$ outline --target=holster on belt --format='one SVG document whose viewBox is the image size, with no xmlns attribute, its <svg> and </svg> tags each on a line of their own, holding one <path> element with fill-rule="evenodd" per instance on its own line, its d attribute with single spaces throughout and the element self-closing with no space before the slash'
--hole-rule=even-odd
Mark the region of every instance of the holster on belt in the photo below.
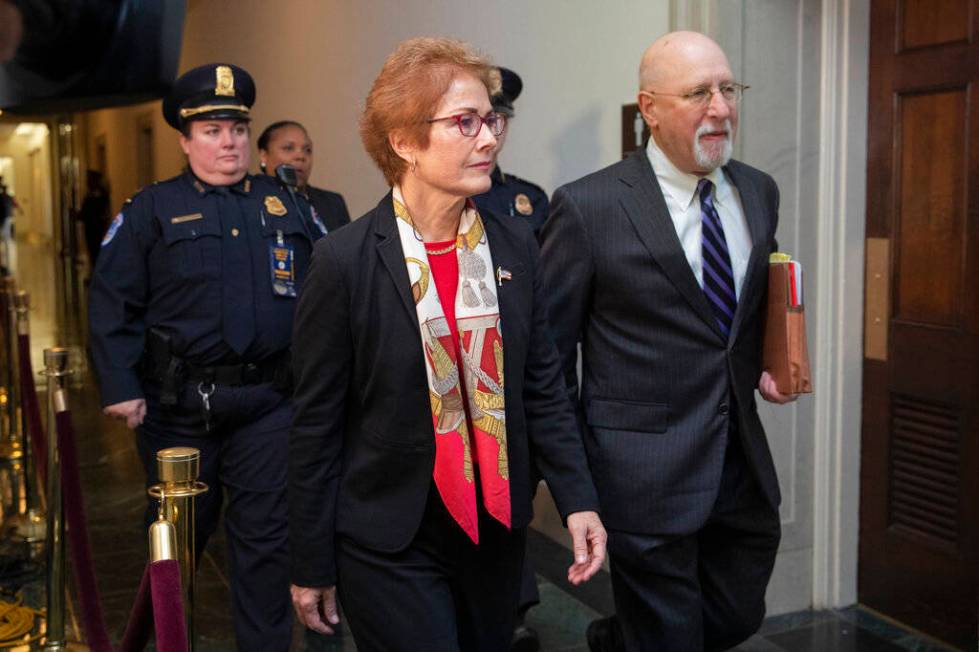
<svg viewBox="0 0 979 652">
<path fill-rule="evenodd" d="M 147 375 L 160 384 L 160 404 L 166 406 L 172 406 L 177 404 L 179 394 L 184 382 L 185 369 L 182 361 L 172 353 L 172 343 L 170 335 L 159 329 L 152 327 L 148 330 L 144 360 L 144 365 Z"/>
</svg>

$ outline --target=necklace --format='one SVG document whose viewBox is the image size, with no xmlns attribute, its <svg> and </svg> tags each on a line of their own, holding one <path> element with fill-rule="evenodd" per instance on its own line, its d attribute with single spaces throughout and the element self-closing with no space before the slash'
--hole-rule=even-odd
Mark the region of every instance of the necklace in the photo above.
<svg viewBox="0 0 979 652">
<path fill-rule="evenodd" d="M 456 248 L 456 243 L 454 240 L 450 245 L 444 248 L 440 249 L 431 250 L 426 247 L 426 252 L 429 256 L 434 255 L 441 255 L 446 254 L 452 251 Z"/>
</svg>

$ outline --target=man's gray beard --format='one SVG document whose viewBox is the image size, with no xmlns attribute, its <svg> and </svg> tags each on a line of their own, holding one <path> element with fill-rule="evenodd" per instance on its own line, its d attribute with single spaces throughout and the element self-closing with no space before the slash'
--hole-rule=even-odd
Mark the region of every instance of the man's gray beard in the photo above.
<svg viewBox="0 0 979 652">
<path fill-rule="evenodd" d="M 704 134 L 715 130 L 715 127 L 708 125 L 703 125 L 696 130 L 693 146 L 693 152 L 696 163 L 703 169 L 711 171 L 728 163 L 733 153 L 733 145 L 731 135 L 732 131 L 729 119 L 725 121 L 723 127 L 727 131 L 728 136 L 725 140 L 723 147 L 719 154 L 713 156 L 701 145 L 700 137 Z"/>
</svg>

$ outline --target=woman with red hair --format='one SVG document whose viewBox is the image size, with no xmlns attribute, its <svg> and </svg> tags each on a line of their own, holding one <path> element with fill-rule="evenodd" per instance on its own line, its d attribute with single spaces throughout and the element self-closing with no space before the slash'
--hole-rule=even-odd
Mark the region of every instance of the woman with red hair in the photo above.
<svg viewBox="0 0 979 652">
<path fill-rule="evenodd" d="M 574 585 L 591 578 L 604 560 L 606 535 L 597 513 L 597 499 L 548 327 L 534 235 L 524 222 L 477 211 L 470 197 L 486 191 L 506 116 L 493 111 L 489 98 L 499 89 L 499 72 L 462 42 L 421 37 L 404 42 L 388 58 L 369 95 L 361 122 L 362 141 L 392 188 L 374 210 L 318 243 L 297 309 L 295 335 L 296 412 L 290 442 L 290 544 L 293 561 L 293 601 L 300 619 L 310 628 L 329 634 L 337 623 L 337 591 L 359 651 L 482 650 L 497 652 L 509 648 L 531 507 L 530 462 L 532 450 L 571 534 L 575 556 L 567 577 Z"/>
</svg>

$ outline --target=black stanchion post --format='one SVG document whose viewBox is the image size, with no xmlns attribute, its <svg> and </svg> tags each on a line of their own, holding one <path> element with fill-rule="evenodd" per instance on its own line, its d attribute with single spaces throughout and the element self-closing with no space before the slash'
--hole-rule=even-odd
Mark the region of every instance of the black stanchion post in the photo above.
<svg viewBox="0 0 979 652">
<path fill-rule="evenodd" d="M 48 409 L 47 432 L 47 537 L 46 555 L 47 569 L 47 633 L 44 649 L 48 651 L 66 650 L 65 623 L 65 582 L 66 576 L 63 502 L 59 451 L 57 436 L 56 415 L 67 408 L 67 381 L 70 374 L 68 349 L 61 347 L 44 349 L 45 375 L 47 379 L 47 403 Z"/>
</svg>

